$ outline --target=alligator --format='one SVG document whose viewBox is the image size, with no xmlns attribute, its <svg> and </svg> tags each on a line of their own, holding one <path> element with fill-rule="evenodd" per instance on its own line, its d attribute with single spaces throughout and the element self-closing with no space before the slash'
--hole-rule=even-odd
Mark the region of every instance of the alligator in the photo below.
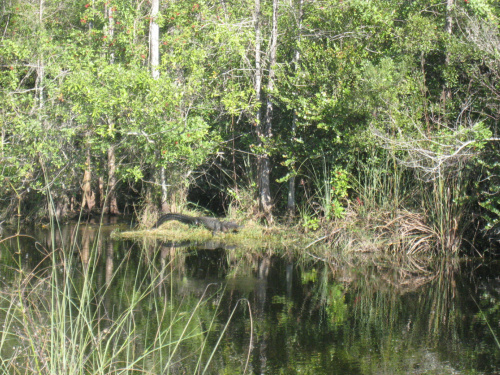
<svg viewBox="0 0 500 375">
<path fill-rule="evenodd" d="M 158 228 L 162 224 L 167 221 L 175 220 L 184 223 L 192 225 L 203 225 L 207 229 L 212 231 L 212 235 L 214 235 L 218 232 L 226 232 L 230 231 L 237 232 L 240 227 L 237 223 L 230 221 L 221 221 L 215 218 L 207 217 L 195 217 L 183 214 L 169 213 L 161 216 L 153 227 L 154 228 Z"/>
</svg>

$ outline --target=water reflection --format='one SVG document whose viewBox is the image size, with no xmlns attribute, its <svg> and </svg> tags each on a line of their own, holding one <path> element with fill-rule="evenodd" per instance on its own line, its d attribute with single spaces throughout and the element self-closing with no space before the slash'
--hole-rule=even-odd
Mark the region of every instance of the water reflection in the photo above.
<svg viewBox="0 0 500 375">
<path fill-rule="evenodd" d="M 122 337 L 108 333 L 133 305 L 133 332 L 138 338 L 136 352 L 141 353 L 168 331 L 170 336 L 190 335 L 175 351 L 175 360 L 161 366 L 173 373 L 200 373 L 208 362 L 206 373 L 243 373 L 250 349 L 250 360 L 247 373 L 264 374 L 458 374 L 479 373 L 492 374 L 500 372 L 500 349 L 496 340 L 500 335 L 500 284 L 497 263 L 460 262 L 456 259 L 443 259 L 429 266 L 415 259 L 403 259 L 397 262 L 380 259 L 372 260 L 365 255 L 339 260 L 334 264 L 241 253 L 218 242 L 203 244 L 176 243 L 146 239 L 137 242 L 113 240 L 110 235 L 117 226 L 80 225 L 63 225 L 55 230 L 36 228 L 29 235 L 7 239 L 12 233 L 5 231 L 0 245 L 2 294 L 11 293 L 21 275 L 35 274 L 37 282 L 50 276 L 52 265 L 72 268 L 75 306 L 85 283 L 91 282 L 93 293 L 89 298 L 97 321 L 95 345 L 110 340 L 118 345 Z M 152 356 L 143 361 L 144 368 L 154 369 L 159 358 Z M 124 323 L 122 338 L 130 333 Z M 208 361 L 213 347 L 217 347 L 214 357 Z M 172 354 L 174 346 L 170 345 L 167 350 Z"/>
</svg>

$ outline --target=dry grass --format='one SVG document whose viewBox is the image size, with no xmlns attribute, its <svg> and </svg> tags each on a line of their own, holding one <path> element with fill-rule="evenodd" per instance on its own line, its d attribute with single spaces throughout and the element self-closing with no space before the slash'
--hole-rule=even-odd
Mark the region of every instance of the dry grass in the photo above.
<svg viewBox="0 0 500 375">
<path fill-rule="evenodd" d="M 405 255 L 429 254 L 433 252 L 438 236 L 426 222 L 423 214 L 411 212 L 405 210 L 385 211 L 372 212 L 365 215 L 359 212 L 358 207 L 352 205 L 349 209 L 345 218 L 341 220 L 336 220 L 326 225 L 325 239 L 330 246 L 343 252 L 378 252 Z"/>
<path fill-rule="evenodd" d="M 399 210 L 392 214 L 384 211 L 380 216 L 381 224 L 373 228 L 380 237 L 384 239 L 384 243 L 391 252 L 403 253 L 407 255 L 412 255 L 431 252 L 435 246 L 437 239 L 437 234 L 433 231 L 431 227 L 426 224 L 424 215 L 419 213 L 415 213 L 404 210 Z"/>
</svg>

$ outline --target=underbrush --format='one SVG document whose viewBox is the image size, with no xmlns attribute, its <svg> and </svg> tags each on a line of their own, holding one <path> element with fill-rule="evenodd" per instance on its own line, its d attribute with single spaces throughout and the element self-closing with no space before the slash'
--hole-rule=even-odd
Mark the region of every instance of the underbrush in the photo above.
<svg viewBox="0 0 500 375">
<path fill-rule="evenodd" d="M 397 157 L 386 154 L 381 157 L 376 151 L 366 162 L 355 165 L 355 175 L 340 167 L 331 167 L 325 158 L 322 168 L 313 169 L 310 174 L 314 176 L 310 184 L 302 183 L 303 195 L 296 220 L 286 220 L 282 225 L 277 220 L 271 225 L 263 225 L 258 215 L 233 211 L 231 219 L 245 225 L 238 233 L 217 234 L 214 238 L 208 230 L 201 228 L 190 228 L 178 223 L 168 223 L 157 229 L 126 232 L 116 234 L 124 238 L 159 238 L 172 241 L 183 241 L 200 242 L 217 240 L 224 244 L 255 252 L 276 252 L 301 254 L 301 250 L 316 246 L 324 259 L 344 253 L 378 253 L 409 256 L 420 255 L 430 257 L 460 253 L 474 224 L 472 197 L 475 193 L 474 171 L 463 166 L 459 171 L 445 169 L 441 175 L 429 177 L 417 170 L 406 167 L 399 162 Z M 143 228 L 150 228 L 159 216 L 153 216 Z M 189 213 L 198 217 L 201 213 Z"/>
<path fill-rule="evenodd" d="M 341 186 L 349 186 L 349 191 L 340 189 L 338 177 L 332 178 L 326 167 L 324 174 L 316 178 L 314 193 L 311 193 L 304 205 L 299 210 L 300 214 L 299 227 L 303 233 L 317 237 L 315 243 L 327 243 L 321 252 L 325 257 L 341 253 L 380 253 L 396 255 L 423 255 L 427 256 L 456 254 L 463 250 L 463 244 L 474 223 L 472 199 L 475 184 L 473 171 L 464 168 L 458 171 L 450 171 L 446 174 L 429 179 L 415 171 L 399 164 L 395 159 L 386 155 L 385 159 L 372 158 L 377 162 L 356 165 L 357 174 L 348 176 Z M 336 201 L 330 198 L 335 191 L 338 197 Z M 342 203 L 342 210 L 337 210 L 338 203 Z M 339 213 L 332 216 L 332 210 Z M 342 195 L 337 194 L 339 190 L 343 191 Z"/>
<path fill-rule="evenodd" d="M 389 211 L 380 210 L 363 215 L 358 211 L 359 207 L 352 207 L 347 210 L 344 219 L 328 222 L 324 231 L 324 240 L 335 253 L 348 253 L 352 252 L 361 253 L 373 253 L 377 252 L 396 255 L 407 255 L 428 254 L 433 252 L 437 239 L 436 234 L 426 222 L 424 215 L 403 210 Z"/>
</svg>

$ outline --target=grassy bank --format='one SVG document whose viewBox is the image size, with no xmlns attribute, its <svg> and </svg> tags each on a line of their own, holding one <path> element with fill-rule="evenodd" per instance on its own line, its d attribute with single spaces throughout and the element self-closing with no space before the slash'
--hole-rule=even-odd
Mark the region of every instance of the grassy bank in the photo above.
<svg viewBox="0 0 500 375">
<path fill-rule="evenodd" d="M 265 226 L 252 221 L 245 222 L 243 227 L 237 232 L 219 233 L 213 236 L 210 230 L 200 227 L 194 227 L 174 221 L 165 223 L 156 229 L 142 229 L 120 232 L 115 232 L 113 235 L 119 238 L 128 239 L 154 239 L 175 242 L 181 242 L 202 243 L 215 242 L 223 244 L 226 246 L 234 246 L 240 249 L 257 252 L 266 252 L 275 251 L 282 249 L 301 248 L 314 239 L 313 235 L 298 234 L 296 229 L 282 225 Z"/>
<path fill-rule="evenodd" d="M 168 222 L 155 229 L 141 229 L 112 233 L 118 238 L 139 240 L 140 239 L 169 241 L 173 243 L 210 244 L 216 243 L 223 247 L 232 247 L 238 250 L 260 254 L 286 254 L 295 256 L 312 255 L 327 260 L 335 257 L 353 253 L 396 255 L 435 255 L 438 242 L 438 234 L 425 221 L 424 215 L 403 210 L 384 211 L 386 210 L 367 211 L 365 206 L 357 204 L 347 208 L 343 217 L 332 220 L 318 219 L 315 226 L 311 229 L 310 220 L 299 219 L 296 223 L 263 225 L 251 220 L 244 222 L 240 231 L 236 233 L 219 233 L 213 236 L 210 230 L 200 227 L 194 227 L 174 221 Z"/>
</svg>

